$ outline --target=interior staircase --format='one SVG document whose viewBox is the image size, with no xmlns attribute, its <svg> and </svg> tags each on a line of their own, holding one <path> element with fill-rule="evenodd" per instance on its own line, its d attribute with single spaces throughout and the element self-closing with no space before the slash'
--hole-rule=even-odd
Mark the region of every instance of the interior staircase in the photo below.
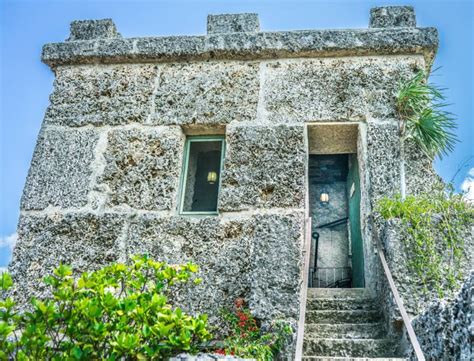
<svg viewBox="0 0 474 361">
<path fill-rule="evenodd" d="M 306 308 L 304 341 L 303 348 L 303 361 L 314 360 L 406 360 L 397 356 L 397 343 L 392 339 L 388 338 L 382 320 L 380 310 L 376 302 L 370 295 L 366 289 L 360 288 L 309 288 Z"/>
</svg>

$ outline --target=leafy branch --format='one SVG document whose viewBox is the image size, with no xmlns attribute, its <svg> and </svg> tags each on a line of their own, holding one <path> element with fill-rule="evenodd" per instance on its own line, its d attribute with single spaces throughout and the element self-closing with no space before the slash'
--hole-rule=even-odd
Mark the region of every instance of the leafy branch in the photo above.
<svg viewBox="0 0 474 361">
<path fill-rule="evenodd" d="M 404 236 L 402 238 L 409 268 L 424 287 L 424 293 L 428 293 L 429 289 L 434 288 L 440 297 L 444 296 L 446 290 L 452 290 L 462 275 L 461 263 L 466 258 L 464 239 L 466 230 L 474 221 L 474 208 L 464 201 L 461 195 L 452 193 L 446 194 L 442 189 L 435 192 L 422 194 L 418 196 L 407 196 L 404 200 L 399 196 L 392 198 L 384 198 L 378 203 L 377 211 L 386 220 L 394 218 L 400 219 L 403 227 Z"/>
</svg>

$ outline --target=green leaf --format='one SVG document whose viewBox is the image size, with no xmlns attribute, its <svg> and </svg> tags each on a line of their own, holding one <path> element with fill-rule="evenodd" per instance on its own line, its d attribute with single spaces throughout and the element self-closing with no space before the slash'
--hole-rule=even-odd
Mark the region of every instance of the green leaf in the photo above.
<svg viewBox="0 0 474 361">
<path fill-rule="evenodd" d="M 13 281 L 10 274 L 7 272 L 1 272 L 0 275 L 0 290 L 6 291 L 6 290 L 10 289 L 13 285 Z"/>
<path fill-rule="evenodd" d="M 142 328 L 142 333 L 145 338 L 149 336 L 151 334 L 151 330 L 149 326 L 146 324 L 144 324 Z"/>
<path fill-rule="evenodd" d="M 444 101 L 443 89 L 441 89 L 432 84 L 427 83 L 425 71 L 420 70 L 409 80 L 401 84 L 397 97 L 397 107 L 401 122 L 401 134 L 404 139 L 412 139 L 428 157 L 443 156 L 453 151 L 458 139 L 454 131 L 457 126 L 451 113 L 444 109 L 447 105 Z"/>
<path fill-rule="evenodd" d="M 80 359 L 81 359 L 83 353 L 81 349 L 79 347 L 75 346 L 72 350 L 71 353 L 74 358 L 79 360 Z"/>
</svg>

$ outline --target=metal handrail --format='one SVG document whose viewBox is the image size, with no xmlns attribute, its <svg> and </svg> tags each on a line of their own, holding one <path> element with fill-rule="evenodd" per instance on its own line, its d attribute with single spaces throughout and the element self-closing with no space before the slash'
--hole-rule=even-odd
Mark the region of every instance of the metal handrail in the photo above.
<svg viewBox="0 0 474 361">
<path fill-rule="evenodd" d="M 330 228 L 337 226 L 342 224 L 348 220 L 348 216 L 322 225 L 316 226 L 315 229 Z M 316 269 L 317 267 L 318 250 L 320 233 L 315 231 L 311 233 L 311 237 L 315 240 L 315 254 L 313 268 Z"/>
<path fill-rule="evenodd" d="M 311 249 L 311 217 L 306 217 L 305 220 L 304 252 L 304 264 L 307 265 L 304 269 L 303 276 L 303 280 L 301 288 L 300 307 L 300 315 L 298 323 L 297 339 L 296 344 L 295 357 L 295 361 L 302 361 L 303 350 L 304 330 L 306 311 L 306 306 L 308 287 L 308 279 L 309 265 Z"/>
<path fill-rule="evenodd" d="M 345 267 L 322 267 L 314 268 L 310 267 L 309 272 L 309 287 L 326 288 L 338 288 L 342 284 L 349 282 L 350 284 L 352 280 L 351 273 L 351 267 Z M 332 271 L 332 278 L 331 275 L 328 278 L 328 271 Z M 317 280 L 317 284 L 315 287 L 313 284 L 315 279 Z M 324 278 L 321 271 L 324 271 Z M 341 278 L 339 279 L 335 276 L 340 276 Z"/>
<path fill-rule="evenodd" d="M 405 308 L 403 304 L 395 284 L 390 270 L 383 251 L 379 238 L 375 235 L 376 241 L 377 253 L 378 253 L 383 269 L 396 303 L 401 315 L 411 343 L 415 352 L 416 357 L 420 361 L 425 361 L 425 357 L 423 353 L 420 345 Z"/>
<path fill-rule="evenodd" d="M 336 226 L 342 224 L 349 219 L 347 218 L 349 217 L 343 217 L 343 218 L 333 221 L 330 222 L 325 224 L 316 226 L 315 228 L 328 228 Z"/>
</svg>

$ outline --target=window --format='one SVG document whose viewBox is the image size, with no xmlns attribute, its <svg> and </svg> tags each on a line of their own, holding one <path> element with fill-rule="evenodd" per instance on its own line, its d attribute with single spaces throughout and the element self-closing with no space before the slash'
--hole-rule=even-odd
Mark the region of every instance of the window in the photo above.
<svg viewBox="0 0 474 361">
<path fill-rule="evenodd" d="M 224 149 L 224 136 L 195 136 L 197 137 L 187 137 L 185 149 L 184 169 L 182 181 L 180 207 L 180 214 L 217 214 L 217 206 L 221 172 Z"/>
</svg>

